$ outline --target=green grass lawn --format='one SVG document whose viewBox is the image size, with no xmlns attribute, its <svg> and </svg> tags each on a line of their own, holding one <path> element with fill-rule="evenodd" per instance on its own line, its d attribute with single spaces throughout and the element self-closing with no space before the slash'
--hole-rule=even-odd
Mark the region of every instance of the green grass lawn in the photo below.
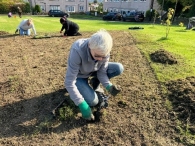
<svg viewBox="0 0 195 146">
<path fill-rule="evenodd" d="M 138 46 L 150 61 L 149 54 L 157 50 L 162 49 L 163 49 L 171 53 L 177 59 L 178 63 L 179 64 L 171 65 L 166 65 L 158 63 L 152 63 L 151 61 L 151 65 L 155 72 L 159 81 L 163 82 L 168 81 L 173 79 L 175 80 L 180 78 L 184 78 L 188 76 L 194 76 L 195 74 L 195 44 L 193 40 L 195 36 L 195 31 L 189 30 L 185 30 L 185 27 L 173 26 L 171 26 L 171 29 L 167 39 L 163 39 L 165 38 L 166 29 L 165 26 L 160 25 L 156 25 L 153 27 L 148 25 L 144 27 L 147 28 L 142 31 L 131 31 L 131 33 L 135 36 L 136 40 L 137 38 Z"/>
<path fill-rule="evenodd" d="M 24 15 L 21 20 L 16 14 L 17 17 L 15 19 L 14 17 L 10 18 L 4 15 L 0 15 L 0 30 L 2 30 L 6 31 L 10 33 L 14 33 L 16 28 L 22 19 L 23 19 L 32 18 L 34 22 L 37 32 L 59 32 L 61 28 L 62 25 L 60 23 L 60 17 L 55 17 L 41 16 L 31 15 L 33 16 Z M 101 21 L 103 20 L 99 17 L 98 16 L 96 21 L 95 17 L 96 18 L 95 16 L 91 17 L 84 17 L 84 19 L 82 15 L 77 18 L 71 17 L 68 19 L 71 20 L 79 24 L 80 28 L 80 31 L 96 31 L 100 29 L 100 28 L 104 28 L 108 30 L 127 30 L 129 26 L 129 23 L 117 22 Z"/>
<path fill-rule="evenodd" d="M 87 16 L 77 16 L 79 17 L 74 16 L 69 18 L 69 19 L 79 24 L 81 32 L 88 31 L 96 31 L 102 28 L 109 30 L 122 30 L 129 31 L 134 36 L 137 41 L 137 45 L 139 49 L 143 52 L 150 62 L 149 54 L 157 50 L 162 49 L 166 50 L 173 54 L 176 59 L 178 60 L 178 64 L 172 65 L 165 65 L 158 63 L 150 63 L 159 81 L 164 82 L 174 79 L 184 78 L 188 76 L 195 76 L 195 45 L 194 41 L 195 35 L 195 31 L 189 30 L 185 30 L 185 27 L 181 27 L 178 25 L 171 26 L 170 32 L 167 39 L 164 39 L 166 35 L 166 26 L 158 24 L 153 25 L 152 23 L 144 23 L 122 22 L 104 21 L 99 17 Z M 22 19 L 28 18 L 32 18 L 35 24 L 37 34 L 44 32 L 46 33 L 53 32 L 59 32 L 61 28 L 61 25 L 59 21 L 59 17 L 35 16 L 30 16 L 24 15 L 21 20 L 17 15 L 16 19 L 15 17 L 9 18 L 5 15 L 0 15 L 0 31 L 5 31 L 10 33 L 14 33 L 19 23 Z M 132 26 L 140 26 L 145 28 L 141 30 L 129 30 L 128 28 Z"/>
</svg>

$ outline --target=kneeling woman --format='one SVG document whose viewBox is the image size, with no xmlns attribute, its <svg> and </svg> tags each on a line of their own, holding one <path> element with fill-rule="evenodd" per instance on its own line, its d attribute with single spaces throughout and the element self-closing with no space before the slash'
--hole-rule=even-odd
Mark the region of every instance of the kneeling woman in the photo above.
<svg viewBox="0 0 195 146">
<path fill-rule="evenodd" d="M 16 30 L 15 33 L 17 33 L 19 29 L 19 34 L 22 35 L 30 35 L 31 33 L 30 29 L 32 28 L 32 29 L 34 33 L 35 36 L 36 34 L 36 32 L 34 24 L 32 20 L 33 19 L 25 19 L 21 21 Z"/>
<path fill-rule="evenodd" d="M 60 23 L 62 24 L 62 29 L 61 27 L 60 33 L 62 33 L 62 32 L 65 28 L 64 36 L 73 36 L 82 35 L 77 31 L 79 31 L 79 27 L 77 23 L 76 25 L 76 23 L 69 20 L 67 20 L 67 19 L 65 16 L 60 19 Z"/>
</svg>

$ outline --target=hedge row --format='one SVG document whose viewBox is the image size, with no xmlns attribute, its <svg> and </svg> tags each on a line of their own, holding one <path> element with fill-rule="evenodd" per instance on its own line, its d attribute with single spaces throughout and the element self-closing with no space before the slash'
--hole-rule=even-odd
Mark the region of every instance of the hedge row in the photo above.
<svg viewBox="0 0 195 146">
<path fill-rule="evenodd" d="M 10 12 L 15 13 L 17 13 L 17 7 L 19 6 L 22 10 L 22 12 L 27 13 L 31 12 L 30 11 L 30 4 L 28 3 L 14 4 L 16 3 L 7 1 L 5 2 L 0 2 L 0 13 L 3 14 Z"/>
</svg>

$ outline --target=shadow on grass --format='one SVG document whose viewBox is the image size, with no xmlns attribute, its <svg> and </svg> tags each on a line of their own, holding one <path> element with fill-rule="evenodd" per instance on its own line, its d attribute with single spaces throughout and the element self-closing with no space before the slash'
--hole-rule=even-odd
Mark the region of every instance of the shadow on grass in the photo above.
<svg viewBox="0 0 195 146">
<path fill-rule="evenodd" d="M 186 30 L 176 30 L 176 32 L 189 32 Z"/>
<path fill-rule="evenodd" d="M 0 106 L 0 136 L 5 138 L 6 137 L 10 137 L 26 135 L 31 135 L 41 133 L 48 133 L 52 132 L 56 133 L 60 133 L 65 131 L 69 131 L 71 129 L 79 127 L 84 125 L 87 124 L 85 120 L 79 117 L 75 118 L 68 118 L 70 119 L 64 121 L 60 121 L 53 116 L 52 111 L 65 99 L 70 97 L 64 93 L 66 93 L 66 89 L 59 89 L 59 90 L 48 94 L 44 94 L 40 96 L 22 100 L 17 102 L 12 103 L 2 106 Z M 2 91 L 3 85 L 4 84 L 8 85 L 7 81 L 6 83 L 0 83 L 0 91 Z M 76 106 L 72 108 L 77 108 Z"/>
<path fill-rule="evenodd" d="M 168 38 L 166 37 L 162 37 L 156 41 L 161 41 L 168 40 Z"/>
</svg>

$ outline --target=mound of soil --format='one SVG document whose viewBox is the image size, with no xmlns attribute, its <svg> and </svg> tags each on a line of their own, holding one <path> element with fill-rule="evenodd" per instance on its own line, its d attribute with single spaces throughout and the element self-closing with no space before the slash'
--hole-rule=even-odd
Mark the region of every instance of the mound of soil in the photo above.
<svg viewBox="0 0 195 146">
<path fill-rule="evenodd" d="M 162 49 L 155 51 L 155 52 L 150 54 L 150 57 L 153 62 L 161 63 L 164 64 L 168 64 L 172 65 L 173 64 L 177 64 L 177 60 L 172 56 L 174 55 L 171 55 L 168 51 Z"/>
<path fill-rule="evenodd" d="M 195 78 L 193 75 L 192 77 L 188 77 L 185 79 L 180 79 L 175 81 L 171 81 L 166 84 L 169 91 L 169 99 L 172 103 L 173 109 L 175 112 L 177 116 L 182 122 L 182 123 L 186 125 L 187 123 L 189 126 L 189 131 L 193 134 L 195 134 Z"/>
<path fill-rule="evenodd" d="M 0 31 L 0 35 L 2 35 L 9 34 L 9 33 L 4 31 Z"/>
</svg>

